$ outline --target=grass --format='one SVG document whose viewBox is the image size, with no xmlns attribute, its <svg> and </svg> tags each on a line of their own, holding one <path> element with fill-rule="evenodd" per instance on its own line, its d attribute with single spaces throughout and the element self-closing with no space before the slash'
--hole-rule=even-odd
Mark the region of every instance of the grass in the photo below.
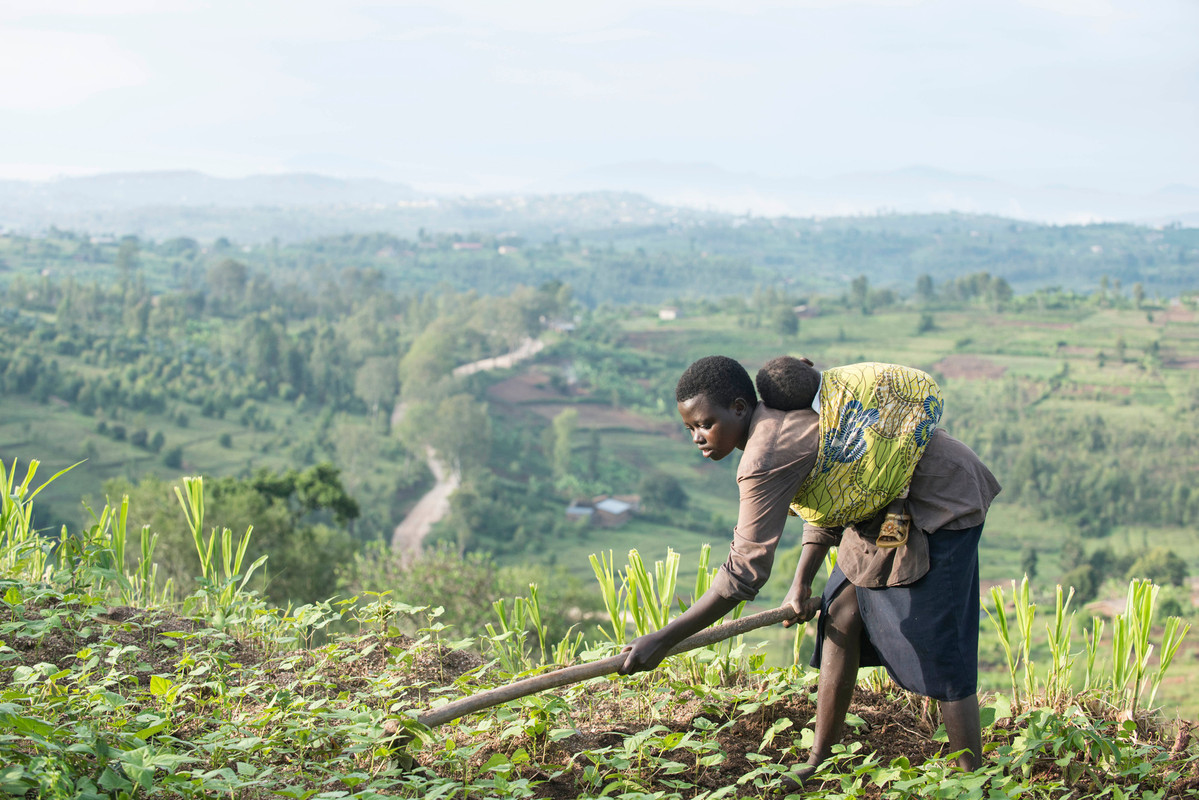
<svg viewBox="0 0 1199 800">
<path fill-rule="evenodd" d="M 98 418 L 87 417 L 57 403 L 40 404 L 24 396 L 4 396 L 5 413 L 0 418 L 0 456 L 10 458 L 39 452 L 48 468 L 57 469 L 85 458 L 87 462 L 46 489 L 40 509 L 43 524 L 57 528 L 63 523 L 76 524 L 87 518 L 80 496 L 102 505 L 104 482 L 117 477 L 136 482 L 149 475 L 170 481 L 185 472 L 214 476 L 233 475 L 245 476 L 261 468 L 279 472 L 309 464 L 299 463 L 292 447 L 313 437 L 318 426 L 318 413 L 299 411 L 281 400 L 260 404 L 264 415 L 276 422 L 276 431 L 257 431 L 243 426 L 232 413 L 224 419 L 202 417 L 197 407 L 184 406 L 189 424 L 180 427 L 171 415 L 124 413 L 121 420 L 108 420 L 124 426 L 129 434 L 139 428 L 163 433 L 166 442 L 161 453 L 154 453 L 97 433 Z M 407 479 L 405 459 L 393 457 L 391 440 L 378 432 L 377 424 L 363 417 L 338 415 L 333 418 L 326 445 L 313 447 L 313 460 L 330 459 L 340 466 L 343 485 L 365 505 L 389 508 L 393 486 Z M 162 455 L 177 445 L 183 449 L 181 467 L 167 467 Z M 229 448 L 220 444 L 223 434 L 230 438 Z M 390 536 L 390 528 L 377 533 Z"/>
</svg>

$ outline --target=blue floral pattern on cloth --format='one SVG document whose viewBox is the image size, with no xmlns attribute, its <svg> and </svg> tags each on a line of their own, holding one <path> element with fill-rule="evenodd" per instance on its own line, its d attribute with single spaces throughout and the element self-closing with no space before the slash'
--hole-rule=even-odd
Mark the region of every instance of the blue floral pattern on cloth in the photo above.
<svg viewBox="0 0 1199 800">
<path fill-rule="evenodd" d="M 943 402 L 940 398 L 929 395 L 925 400 L 923 405 L 926 416 L 924 420 L 918 423 L 914 432 L 914 436 L 917 446 L 922 447 L 926 446 L 934 433 L 941 417 L 943 409 Z"/>
<path fill-rule="evenodd" d="M 880 417 L 878 409 L 866 409 L 858 400 L 851 400 L 846 405 L 838 426 L 827 433 L 824 445 L 825 464 L 822 471 L 827 472 L 837 463 L 848 463 L 858 460 L 865 454 L 867 446 L 865 431 L 870 427 L 878 424 Z"/>
</svg>

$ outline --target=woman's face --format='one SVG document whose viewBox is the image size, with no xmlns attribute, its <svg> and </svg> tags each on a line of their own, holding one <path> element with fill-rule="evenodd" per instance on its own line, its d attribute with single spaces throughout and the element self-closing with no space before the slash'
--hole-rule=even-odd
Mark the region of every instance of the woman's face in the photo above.
<svg viewBox="0 0 1199 800">
<path fill-rule="evenodd" d="M 709 399 L 707 395 L 702 394 L 678 403 L 678 411 L 691 438 L 705 458 L 718 462 L 737 448 L 743 448 L 748 435 L 751 408 L 743 398 L 737 398 L 730 407 L 725 408 Z"/>
</svg>

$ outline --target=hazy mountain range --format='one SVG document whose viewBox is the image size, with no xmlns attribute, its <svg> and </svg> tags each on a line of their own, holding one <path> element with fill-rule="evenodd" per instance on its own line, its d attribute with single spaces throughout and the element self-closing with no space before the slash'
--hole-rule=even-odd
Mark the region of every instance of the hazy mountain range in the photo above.
<svg viewBox="0 0 1199 800">
<path fill-rule="evenodd" d="M 852 173 L 828 178 L 766 177 L 751 173 L 734 173 L 706 163 L 629 162 L 585 171 L 537 186 L 543 191 L 573 191 L 583 187 L 593 190 L 618 188 L 643 193 L 659 202 L 731 212 L 808 217 L 888 213 L 917 214 L 943 212 L 995 215 L 1037 222 L 1062 224 L 1115 221 L 1148 224 L 1180 223 L 1199 226 L 1199 188 L 1181 185 L 1167 186 L 1148 194 L 1138 195 L 1066 186 L 1026 186 L 926 167 L 911 167 L 894 171 Z"/>
<path fill-rule="evenodd" d="M 952 211 L 1062 224 L 1113 221 L 1141 223 L 1199 225 L 1199 188 L 1178 184 L 1140 195 L 1062 186 L 1033 187 L 924 167 L 814 179 L 735 173 L 704 163 L 629 162 L 586 170 L 527 186 L 519 193 L 473 197 L 439 196 L 400 182 L 366 178 L 342 178 L 306 173 L 219 178 L 188 171 L 117 173 L 39 181 L 0 181 L 0 228 L 32 233 L 53 226 L 99 233 L 131 233 L 158 238 L 180 234 L 209 239 L 224 235 L 237 240 L 295 239 L 337 233 L 384 231 L 410 235 L 418 226 L 493 232 L 510 228 L 525 216 L 546 224 L 596 225 L 660 222 L 669 215 L 752 214 L 763 216 L 831 217 L 888 213 L 915 214 Z"/>
</svg>

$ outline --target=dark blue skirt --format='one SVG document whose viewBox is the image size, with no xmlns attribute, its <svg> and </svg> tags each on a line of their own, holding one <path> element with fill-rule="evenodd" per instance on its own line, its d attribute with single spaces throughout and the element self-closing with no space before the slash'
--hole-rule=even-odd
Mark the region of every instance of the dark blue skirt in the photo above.
<svg viewBox="0 0 1199 800">
<path fill-rule="evenodd" d="M 884 666 L 897 684 L 908 691 L 947 702 L 968 697 L 977 692 L 979 618 L 980 614 L 978 548 L 982 525 L 964 530 L 942 530 L 928 536 L 930 569 L 922 578 L 907 586 L 876 589 L 855 588 L 863 623 L 860 667 Z M 849 582 L 838 566 L 824 589 L 812 666 L 819 668 L 825 633 L 824 618 L 833 599 Z"/>
</svg>

